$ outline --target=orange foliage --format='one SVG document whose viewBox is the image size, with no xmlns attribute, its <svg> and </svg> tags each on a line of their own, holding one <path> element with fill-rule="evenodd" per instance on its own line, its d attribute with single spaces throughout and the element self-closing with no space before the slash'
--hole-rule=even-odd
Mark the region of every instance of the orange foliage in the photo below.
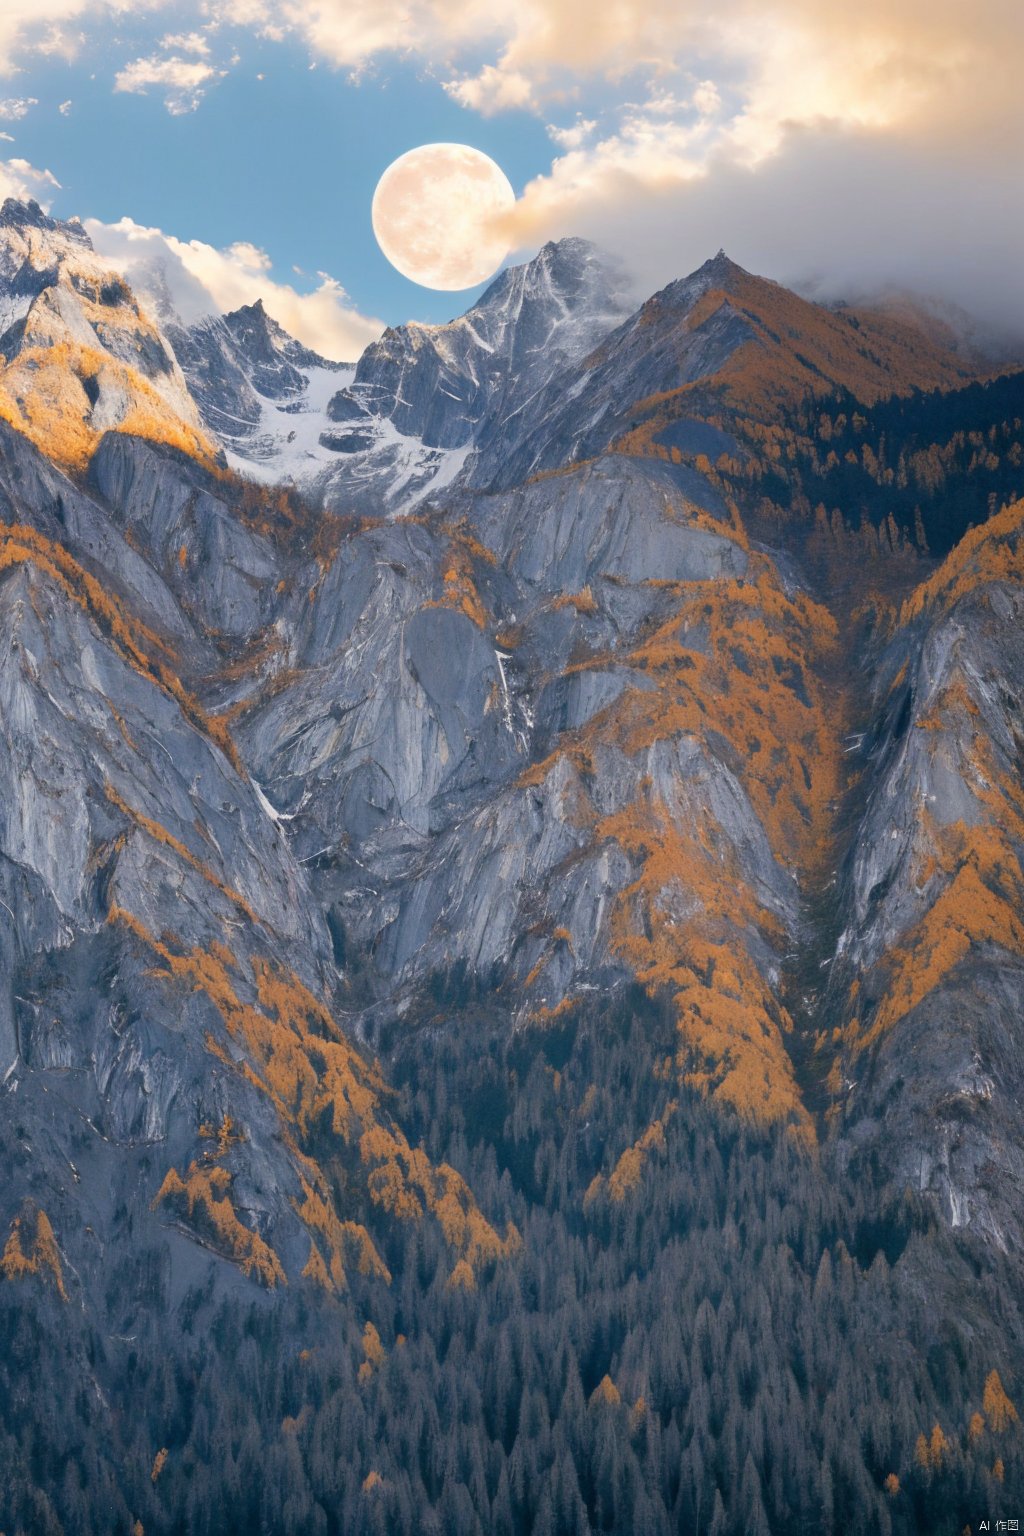
<svg viewBox="0 0 1024 1536">
<path fill-rule="evenodd" d="M 442 593 L 439 599 L 429 601 L 423 606 L 453 608 L 462 611 L 481 629 L 487 626 L 487 614 L 478 592 L 473 571 L 473 559 L 482 559 L 490 564 L 494 563 L 494 555 L 471 536 L 458 529 L 453 531 L 444 569 Z"/>
<path fill-rule="evenodd" d="M 1018 1422 L 1018 1414 L 1015 1406 L 1006 1393 L 997 1370 L 993 1370 L 986 1379 L 983 1397 L 983 1407 L 990 1429 L 996 1433 L 1001 1433 Z"/>
<path fill-rule="evenodd" d="M 690 1085 L 711 1091 L 717 1099 L 754 1122 L 788 1121 L 810 1140 L 813 1126 L 802 1104 L 783 1036 L 793 1025 L 746 948 L 754 934 L 777 941 L 781 936 L 778 920 L 746 889 L 726 851 L 728 846 L 708 818 L 681 828 L 660 805 L 627 808 L 599 823 L 598 835 L 615 838 L 631 857 L 643 859 L 639 878 L 621 892 L 613 916 L 613 948 L 652 992 L 668 987 L 674 992 L 681 1046 L 676 1065 Z M 693 915 L 682 923 L 670 914 L 684 901 Z"/>
<path fill-rule="evenodd" d="M 339 1219 L 332 1203 L 326 1199 L 303 1177 L 301 1181 L 304 1199 L 301 1204 L 294 1202 L 296 1211 L 310 1232 L 320 1236 L 329 1256 L 329 1262 L 325 1262 L 315 1241 L 311 1241 L 311 1254 L 304 1273 L 330 1291 L 341 1291 L 346 1287 L 345 1258 L 351 1254 L 361 1275 L 372 1275 L 389 1283 L 391 1277 L 369 1234 L 361 1224 Z"/>
<path fill-rule="evenodd" d="M 937 846 L 933 862 L 936 870 L 951 876 L 918 924 L 889 950 L 890 983 L 868 1031 L 855 1042 L 856 1051 L 864 1049 L 909 1013 L 955 969 L 979 944 L 992 943 L 1013 954 L 1024 954 L 1024 923 L 1018 915 L 1024 894 L 1022 872 L 1005 827 L 1012 831 L 1012 808 L 1008 807 L 1003 826 L 988 822 L 969 827 L 961 821 L 942 829 L 929 822 Z"/>
<path fill-rule="evenodd" d="M 311 1237 L 309 1257 L 301 1272 L 302 1277 L 309 1280 L 318 1285 L 324 1290 L 330 1292 L 336 1291 L 337 1287 L 315 1241 Z"/>
<path fill-rule="evenodd" d="M 933 1427 L 929 1440 L 922 1433 L 918 1438 L 915 1449 L 915 1459 L 921 1468 L 935 1472 L 941 1469 L 950 1452 L 950 1444 L 940 1425 L 936 1423 Z"/>
<path fill-rule="evenodd" d="M 471 1291 L 476 1288 L 475 1275 L 469 1263 L 464 1259 L 459 1259 L 447 1281 L 448 1288 Z"/>
<path fill-rule="evenodd" d="M 556 610 L 572 606 L 578 613 L 590 615 L 597 612 L 598 606 L 593 594 L 592 587 L 588 584 L 577 593 L 564 593 L 557 596 L 554 600 L 552 605 Z"/>
<path fill-rule="evenodd" d="M 199 1138 L 216 1141 L 216 1149 L 206 1151 L 206 1157 L 224 1157 L 232 1147 L 243 1142 L 245 1138 L 236 1128 L 233 1118 L 225 1113 L 220 1126 L 216 1127 L 206 1124 L 199 1125 Z"/>
<path fill-rule="evenodd" d="M 211 467 L 216 463 L 217 448 L 204 433 L 180 418 L 141 374 L 104 351 L 68 342 L 25 348 L 0 373 L 0 415 L 26 436 L 49 458 L 68 471 L 83 472 L 103 432 L 92 425 L 93 400 L 85 385 L 109 386 L 109 393 L 124 400 L 124 413 L 114 430 L 168 445 Z"/>
<path fill-rule="evenodd" d="M 838 386 L 868 405 L 892 394 L 907 394 L 916 388 L 952 387 L 974 376 L 970 367 L 916 328 L 877 312 L 847 310 L 839 312 L 815 305 L 768 281 L 734 270 L 727 289 L 710 289 L 701 296 L 679 330 L 680 354 L 688 336 L 717 324 L 724 313 L 740 317 L 749 326 L 750 337 L 736 348 L 716 374 L 643 399 L 631 406 L 630 417 L 639 421 L 614 446 L 620 452 L 670 458 L 672 453 L 655 440 L 672 420 L 694 414 L 693 396 L 701 397 L 705 417 L 709 395 L 714 397 L 729 418 L 748 415 L 764 422 L 810 397 L 831 394 Z M 652 324 L 662 320 L 665 302 L 657 295 L 643 307 L 641 323 Z"/>
<path fill-rule="evenodd" d="M 1024 577 L 1024 500 L 1019 500 L 1001 511 L 984 523 L 966 533 L 942 564 L 927 581 L 920 584 L 902 606 L 900 622 L 905 625 L 928 610 L 951 608 L 957 601 L 991 582 L 1006 581 L 1020 584 Z"/>
<path fill-rule="evenodd" d="M 625 658 L 595 655 L 578 668 L 626 666 L 643 675 L 648 687 L 630 689 L 518 780 L 522 788 L 542 783 L 559 757 L 568 756 L 584 784 L 598 769 L 600 751 L 609 748 L 635 757 L 661 741 L 684 735 L 697 738 L 740 779 L 780 864 L 814 882 L 822 876 L 831 847 L 833 807 L 844 785 L 839 745 L 844 721 L 841 702 L 823 680 L 836 659 L 837 627 L 833 615 L 802 593 L 786 593 L 768 560 L 752 554 L 747 578 L 677 585 L 680 603 L 674 615 Z M 680 1076 L 752 1121 L 788 1123 L 800 1137 L 813 1141 L 813 1125 L 803 1105 L 784 1038 L 793 1025 L 758 957 L 781 948 L 785 938 L 779 920 L 744 883 L 726 837 L 706 813 L 683 827 L 642 788 L 636 803 L 602 819 L 584 804 L 575 817 L 599 839 L 614 838 L 639 867 L 638 878 L 619 895 L 613 916 L 613 949 L 651 991 L 670 987 L 676 1000 L 681 1044 L 676 1063 Z M 635 1161 L 627 1152 L 624 1178 Z"/>
<path fill-rule="evenodd" d="M 632 1191 L 638 1187 L 644 1166 L 653 1151 L 665 1152 L 665 1141 L 664 1128 L 675 1112 L 677 1106 L 675 1101 L 670 1101 L 661 1117 L 655 1120 L 632 1146 L 622 1153 L 608 1180 L 609 1197 L 618 1204 Z"/>
<path fill-rule="evenodd" d="M 621 1402 L 621 1394 L 608 1374 L 606 1373 L 590 1397 L 590 1406 L 618 1406 Z"/>
<path fill-rule="evenodd" d="M 579 999 L 571 996 L 565 996 L 553 1008 L 542 1004 L 531 1016 L 531 1022 L 543 1026 L 549 1025 L 572 1014 L 579 1005 Z"/>
<path fill-rule="evenodd" d="M 358 1145 L 372 1202 L 402 1219 L 418 1219 L 426 1211 L 438 1221 L 448 1244 L 473 1265 L 515 1253 L 521 1241 L 511 1222 L 503 1240 L 487 1223 L 460 1174 L 444 1163 L 435 1169 L 421 1148 L 412 1148 L 401 1131 L 384 1119 L 381 1102 L 386 1089 L 378 1068 L 365 1062 L 353 1049 L 327 1009 L 293 973 L 257 957 L 251 963 L 256 999 L 251 1004 L 239 997 L 234 956 L 222 946 L 177 952 L 153 935 L 131 914 L 114 906 L 108 920 L 121 922 L 159 956 L 163 969 L 157 973 L 201 992 L 213 1003 L 231 1040 L 246 1054 L 241 1066 L 222 1056 L 274 1103 L 299 1173 L 303 1197 L 294 1207 L 315 1240 L 304 1274 L 332 1290 L 345 1285 L 345 1259 L 353 1254 L 360 1274 L 391 1278 L 364 1227 L 338 1218 L 325 1174 L 298 1146 L 326 1127 L 345 1144 Z M 210 1048 L 224 1054 L 210 1036 Z"/>
<path fill-rule="evenodd" d="M 886 1492 L 890 1497 L 894 1497 L 898 1495 L 900 1491 L 900 1484 L 898 1476 L 894 1473 L 890 1473 L 886 1478 L 884 1482 L 884 1487 Z"/>
<path fill-rule="evenodd" d="M 374 1324 L 368 1320 L 363 1327 L 362 1345 L 366 1361 L 373 1367 L 380 1366 L 386 1358 L 386 1354 L 380 1339 L 379 1333 Z"/>
<path fill-rule="evenodd" d="M 473 1266 L 514 1254 L 522 1243 L 515 1225 L 509 1223 L 504 1240 L 486 1223 L 461 1175 L 446 1163 L 434 1168 L 421 1148 L 411 1148 L 400 1129 L 378 1123 L 364 1132 L 359 1144 L 363 1163 L 370 1166 L 367 1185 L 372 1199 L 400 1219 L 418 1219 L 426 1210 L 437 1219 L 447 1243 Z"/>
<path fill-rule="evenodd" d="M 169 1452 L 165 1446 L 156 1453 L 151 1471 L 151 1480 L 154 1485 L 157 1482 L 168 1458 Z"/>
<path fill-rule="evenodd" d="M 24 1278 L 30 1275 L 49 1275 L 61 1299 L 68 1300 L 63 1278 L 63 1272 L 60 1254 L 49 1218 L 41 1208 L 37 1208 L 35 1215 L 35 1233 L 26 1252 L 23 1242 L 27 1220 L 17 1216 L 11 1223 L 11 1229 L 0 1262 L 0 1275 L 9 1280 Z"/>
<path fill-rule="evenodd" d="M 270 1289 L 288 1282 L 278 1256 L 259 1234 L 240 1221 L 230 1199 L 232 1176 L 222 1165 L 205 1166 L 192 1162 L 184 1179 L 173 1168 L 169 1169 L 152 1204 L 153 1210 L 165 1202 L 180 1215 L 183 1211 L 202 1237 L 207 1238 L 216 1249 L 237 1264 L 244 1275 L 256 1278 Z"/>
</svg>

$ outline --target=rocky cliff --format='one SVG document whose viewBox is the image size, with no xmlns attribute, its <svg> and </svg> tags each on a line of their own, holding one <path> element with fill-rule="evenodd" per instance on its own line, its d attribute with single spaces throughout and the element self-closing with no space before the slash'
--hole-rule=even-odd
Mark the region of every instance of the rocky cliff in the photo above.
<svg viewBox="0 0 1024 1536">
<path fill-rule="evenodd" d="M 645 1276 L 706 1216 L 726 1274 L 747 1219 L 777 1253 L 784 1229 L 818 1301 L 832 1296 L 831 1263 L 861 1265 L 841 1303 L 854 1339 L 883 1287 L 892 1340 L 906 1340 L 908 1297 L 933 1284 L 939 1321 L 900 1345 L 921 1412 L 955 1414 L 930 1352 L 953 1317 L 959 1263 L 993 1278 L 1024 1249 L 1019 1103 L 1024 897 L 1020 714 L 1022 374 L 980 381 L 962 354 L 889 314 L 819 308 L 717 257 L 628 315 L 619 279 L 585 242 L 567 240 L 503 275 L 461 320 L 390 331 L 347 371 L 298 346 L 257 305 L 197 327 L 152 321 L 120 279 L 101 271 L 81 229 L 9 202 L 0 218 L 0 520 L 0 947 L 0 1064 L 9 1280 L 76 1307 L 85 1362 L 101 1336 L 110 1355 L 96 1391 L 122 1379 L 137 1328 L 176 1330 L 228 1296 L 288 1307 L 290 1340 L 330 1303 L 370 1327 L 361 1383 L 383 1367 L 378 1325 L 395 1341 L 428 1294 L 437 1317 L 480 1286 L 482 1308 L 527 1276 L 557 1211 L 585 1291 L 642 1191 L 667 1224 L 645 1240 Z M 1024 1369 L 1016 1302 L 971 1306 L 987 1368 Z M 756 1170 L 784 1165 L 802 1204 L 765 1237 Z M 907 1522 L 868 1453 L 849 1476 L 871 1519 Z M 899 1428 L 883 1455 L 923 1480 L 954 1461 L 928 1443 L 923 1463 Z M 755 1471 L 768 1530 L 790 1518 L 761 1455 Z M 714 1160 L 741 1144 L 739 1196 L 718 1195 Z M 520 1166 L 544 1095 L 555 1141 Z M 678 1234 L 666 1212 L 682 1181 L 699 1194 Z M 617 1009 L 634 1021 L 628 1061 L 606 1035 Z M 961 1469 L 980 1464 L 964 1396 Z M 595 1411 L 615 1411 L 620 1391 L 605 1373 Z M 741 1529 L 739 1495 L 712 1529 Z M 582 1502 L 600 1528 L 596 1483 Z M 640 1370 L 623 1334 L 621 1371 Z"/>
</svg>

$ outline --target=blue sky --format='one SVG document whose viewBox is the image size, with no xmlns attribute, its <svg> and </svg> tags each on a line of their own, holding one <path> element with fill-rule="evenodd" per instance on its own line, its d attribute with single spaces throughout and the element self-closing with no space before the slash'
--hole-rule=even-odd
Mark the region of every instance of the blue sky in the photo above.
<svg viewBox="0 0 1024 1536">
<path fill-rule="evenodd" d="M 894 287 L 965 305 L 986 322 L 1024 332 L 1024 200 L 1020 199 L 1017 145 L 1024 140 L 1024 7 L 1001 0 L 973 0 L 970 29 L 956 0 L 718 0 L 713 8 L 693 0 L 529 0 L 37 0 L 0 3 L 0 193 L 35 194 L 56 213 L 84 217 L 102 254 L 139 284 L 156 261 L 165 267 L 175 302 L 194 313 L 232 308 L 259 297 L 295 335 L 333 356 L 354 357 L 385 322 L 444 320 L 466 308 L 480 290 L 441 294 L 408 282 L 389 266 L 372 237 L 369 206 L 378 175 L 404 150 L 440 139 L 468 143 L 492 155 L 508 176 L 519 199 L 509 225 L 518 260 L 551 237 L 586 234 L 622 257 L 642 295 L 693 269 L 722 245 L 743 266 L 822 296 L 859 298 Z"/>
<path fill-rule="evenodd" d="M 140 95 L 114 91 L 112 59 L 152 47 L 153 38 L 140 31 L 88 47 L 73 63 L 39 58 L 8 83 L 14 96 L 38 100 L 22 119 L 2 125 L 13 135 L 18 155 L 52 171 L 62 187 L 50 191 L 51 212 L 114 222 L 124 217 L 222 248 L 240 240 L 254 242 L 272 258 L 275 274 L 301 288 L 297 265 L 313 280 L 321 270 L 337 276 L 360 309 L 394 323 L 410 317 L 442 321 L 463 310 L 483 288 L 456 295 L 432 292 L 406 280 L 383 258 L 373 237 L 369 214 L 375 182 L 393 158 L 416 145 L 433 141 L 471 142 L 499 162 L 517 191 L 551 164 L 552 146 L 543 121 L 523 110 L 486 118 L 456 103 L 423 67 L 399 61 L 354 83 L 343 70 L 315 61 L 301 44 L 263 41 L 240 31 L 218 39 L 220 51 L 240 59 L 205 95 L 197 110 L 171 115 L 157 89 Z M 70 99 L 66 116 L 57 109 Z"/>
</svg>

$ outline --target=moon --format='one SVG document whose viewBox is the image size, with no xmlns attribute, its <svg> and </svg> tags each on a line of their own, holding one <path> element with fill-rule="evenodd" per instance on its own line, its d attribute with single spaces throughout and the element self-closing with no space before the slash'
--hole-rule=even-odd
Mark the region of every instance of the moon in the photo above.
<svg viewBox="0 0 1024 1536">
<path fill-rule="evenodd" d="M 509 243 L 501 231 L 501 219 L 515 207 L 515 193 L 503 171 L 489 156 L 470 146 L 452 143 L 432 143 L 409 150 L 389 165 L 378 182 L 372 202 L 373 231 L 385 256 L 401 274 L 424 287 L 451 292 L 473 287 L 491 276 L 508 253 Z"/>
</svg>

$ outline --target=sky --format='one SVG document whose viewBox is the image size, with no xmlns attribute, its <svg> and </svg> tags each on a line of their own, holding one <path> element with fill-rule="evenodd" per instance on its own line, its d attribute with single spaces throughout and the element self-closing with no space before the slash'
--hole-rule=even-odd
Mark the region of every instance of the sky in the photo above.
<svg viewBox="0 0 1024 1536">
<path fill-rule="evenodd" d="M 378 176 L 403 151 L 434 140 L 468 143 L 493 156 L 518 195 L 507 233 L 511 260 L 529 257 L 546 239 L 584 233 L 623 257 L 640 297 L 691 270 L 722 245 L 741 264 L 825 298 L 861 298 L 895 287 L 958 305 L 991 330 L 1024 334 L 1024 208 L 1019 173 L 1024 153 L 1024 8 L 1017 1 L 935 0 L 719 0 L 714 10 L 682 0 L 523 0 L 505 7 L 489 0 L 136 0 L 4 0 L 0 13 L 0 192 L 34 196 L 58 217 L 81 216 L 99 249 L 132 277 L 159 260 L 186 319 L 261 298 L 285 327 L 329 356 L 352 358 L 388 323 L 444 320 L 468 307 L 482 289 L 440 294 L 407 281 L 385 259 L 373 239 L 369 208 Z"/>
</svg>

